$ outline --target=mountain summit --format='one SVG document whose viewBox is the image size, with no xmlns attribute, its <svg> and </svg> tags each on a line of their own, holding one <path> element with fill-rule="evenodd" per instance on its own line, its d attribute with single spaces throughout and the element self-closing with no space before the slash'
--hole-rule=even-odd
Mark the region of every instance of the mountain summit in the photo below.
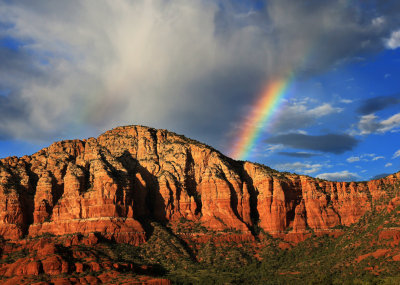
<svg viewBox="0 0 400 285">
<path fill-rule="evenodd" d="M 257 226 L 269 234 L 285 233 L 303 233 L 310 230 L 324 231 L 340 225 L 347 226 L 357 221 L 370 208 L 373 201 L 385 195 L 384 186 L 398 182 L 400 173 L 364 183 L 331 182 L 300 175 L 277 172 L 265 166 L 248 162 L 234 161 L 208 146 L 168 131 L 139 126 L 117 127 L 95 138 L 57 142 L 31 156 L 5 158 L 0 163 L 1 215 L 0 234 L 5 238 L 17 239 L 26 236 L 35 236 L 46 232 L 58 235 L 80 232 L 84 234 L 96 231 L 119 241 L 139 244 L 145 241 L 146 225 L 150 220 L 173 224 L 182 219 L 199 223 L 206 228 L 217 231 L 233 229 L 246 233 L 257 234 Z"/>
</svg>

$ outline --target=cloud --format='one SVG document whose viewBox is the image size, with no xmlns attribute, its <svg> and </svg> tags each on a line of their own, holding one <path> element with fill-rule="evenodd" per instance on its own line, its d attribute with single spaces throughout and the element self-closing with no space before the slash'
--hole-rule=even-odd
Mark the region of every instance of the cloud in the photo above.
<svg viewBox="0 0 400 285">
<path fill-rule="evenodd" d="M 330 173 L 324 173 L 317 175 L 317 177 L 323 179 L 331 181 L 337 181 L 341 182 L 346 181 L 355 181 L 359 179 L 360 177 L 358 174 L 350 172 L 346 170 L 343 171 Z"/>
<path fill-rule="evenodd" d="M 341 99 L 340 102 L 345 104 L 349 104 L 353 102 L 353 100 L 347 99 Z"/>
<path fill-rule="evenodd" d="M 383 120 L 379 120 L 379 118 L 374 114 L 365 115 L 361 117 L 358 126 L 361 135 L 364 135 L 374 133 L 385 133 L 394 129 L 400 127 L 400 113 L 397 113 L 388 118 Z"/>
<path fill-rule="evenodd" d="M 380 159 L 385 159 L 385 157 L 383 156 L 375 156 L 377 157 L 373 157 L 372 160 L 375 161 L 379 160 Z"/>
<path fill-rule="evenodd" d="M 275 168 L 279 169 L 281 171 L 294 171 L 299 173 L 310 174 L 314 173 L 318 171 L 322 168 L 322 164 L 314 164 L 298 162 L 293 162 L 295 163 L 286 163 L 275 165 Z"/>
<path fill-rule="evenodd" d="M 321 154 L 316 153 L 300 152 L 278 152 L 279 155 L 282 155 L 291 157 L 304 158 L 308 158 L 316 156 L 320 156 Z"/>
<path fill-rule="evenodd" d="M 392 163 L 389 163 L 385 164 L 385 167 L 389 167 L 393 165 Z"/>
<path fill-rule="evenodd" d="M 12 91 L 3 101 L 0 114 L 0 137 L 10 139 L 31 139 L 69 136 L 75 132 L 85 136 L 88 129 L 102 131 L 117 125 L 140 124 L 171 129 L 215 145 L 231 123 L 240 121 L 248 113 L 243 107 L 254 99 L 266 80 L 278 76 L 285 76 L 287 71 L 297 70 L 298 76 L 307 76 L 319 73 L 336 64 L 358 55 L 381 50 L 386 47 L 381 39 L 388 37 L 398 22 L 399 5 L 393 4 L 388 10 L 386 5 L 376 4 L 375 13 L 368 13 L 359 5 L 348 5 L 343 1 L 312 1 L 313 14 L 309 2 L 282 0 L 262 1 L 256 5 L 244 4 L 240 1 L 207 1 L 163 0 L 146 1 L 106 0 L 34 1 L 1 1 L 0 6 L 0 37 L 11 39 L 18 43 L 15 54 L 8 46 L 0 46 L 0 88 Z M 334 107 L 326 105 L 313 111 L 315 116 L 323 116 Z M 313 123 L 307 115 L 303 124 L 309 125 Z M 313 56 L 304 61 L 312 49 Z M 8 111 L 2 106 L 9 106 L 14 112 Z"/>
<path fill-rule="evenodd" d="M 400 157 L 400 149 L 398 150 L 394 153 L 394 154 L 392 158 L 394 159 L 395 158 Z"/>
<path fill-rule="evenodd" d="M 382 16 L 378 17 L 377 17 L 373 19 L 372 20 L 372 24 L 376 26 L 382 26 L 385 22 L 385 18 Z"/>
<path fill-rule="evenodd" d="M 292 133 L 290 134 L 285 134 L 272 137 L 267 139 L 266 142 L 272 144 L 281 144 L 287 147 L 290 147 L 298 149 L 304 149 L 324 152 L 328 152 L 336 154 L 340 154 L 353 149 L 358 143 L 358 140 L 349 135 L 343 134 L 334 134 L 318 135 L 314 136 L 312 135 L 296 134 Z"/>
<path fill-rule="evenodd" d="M 389 173 L 384 173 L 376 175 L 375 176 L 371 178 L 371 180 L 375 180 L 383 178 L 391 174 Z"/>
<path fill-rule="evenodd" d="M 387 47 L 387 48 L 392 49 L 398 49 L 396 48 L 400 47 L 400 30 L 396 30 L 398 31 L 393 31 L 388 39 L 386 39 L 385 43 Z"/>
<path fill-rule="evenodd" d="M 350 157 L 345 160 L 350 163 L 351 163 L 355 162 L 360 161 L 360 157 L 358 157 L 352 156 L 354 157 Z"/>
<path fill-rule="evenodd" d="M 361 161 L 367 162 L 368 161 L 375 161 L 384 158 L 383 156 L 377 156 L 373 153 L 366 153 L 358 156 L 353 156 L 346 159 L 347 162 L 351 163 Z"/>
<path fill-rule="evenodd" d="M 274 153 L 278 150 L 283 149 L 283 146 L 281 145 L 259 145 L 261 146 L 256 146 L 254 150 L 252 151 L 254 156 L 259 157 L 267 157 Z"/>
<path fill-rule="evenodd" d="M 254 93 L 258 82 L 265 78 L 265 67 L 261 66 L 269 51 L 263 50 L 249 54 L 252 45 L 259 46 L 262 20 L 255 26 L 251 15 L 244 16 L 240 25 L 236 19 L 240 12 L 225 12 L 217 5 L 210 2 L 175 1 L 104 1 L 100 3 L 93 1 L 73 1 L 55 3 L 47 1 L 39 1 L 33 6 L 29 1 L 16 3 L 1 3 L 0 8 L 0 18 L 10 23 L 10 29 L 0 31 L 12 38 L 24 43 L 22 51 L 15 52 L 16 58 L 12 61 L 10 55 L 0 56 L 9 59 L 9 63 L 2 61 L 1 74 L 11 74 L 0 84 L 14 91 L 7 99 L 10 105 L 18 107 L 23 114 L 18 117 L 4 113 L 0 114 L 5 122 L 0 125 L 0 133 L 7 138 L 35 138 L 38 130 L 51 136 L 59 134 L 60 130 L 71 130 L 82 124 L 102 130 L 119 125 L 136 123 L 158 127 L 175 128 L 184 132 L 194 125 L 198 134 L 211 125 L 219 127 L 219 134 L 232 118 L 222 112 L 223 108 L 236 108 L 225 103 L 237 97 L 245 99 L 244 94 Z M 233 23 L 226 28 L 220 27 L 219 18 L 226 18 Z M 40 76 L 30 71 L 32 66 L 42 71 Z M 218 131 L 208 128 L 208 136 Z M 228 27 L 232 34 L 226 35 Z M 2 46 L 3 53 L 9 50 Z"/>
<path fill-rule="evenodd" d="M 272 125 L 269 130 L 270 133 L 278 133 L 297 130 L 311 125 L 316 123 L 319 118 L 335 113 L 340 113 L 343 109 L 334 107 L 330 104 L 326 103 L 312 108 L 307 108 L 305 101 L 299 102 L 294 101 L 286 104 L 280 111 L 278 117 L 274 121 Z"/>
<path fill-rule="evenodd" d="M 381 96 L 368 99 L 364 100 L 361 104 L 357 110 L 357 112 L 363 115 L 371 114 L 389 107 L 392 107 L 393 105 L 400 104 L 400 95 L 395 95 L 397 96 Z M 386 74 L 385 77 L 386 79 Z"/>
</svg>

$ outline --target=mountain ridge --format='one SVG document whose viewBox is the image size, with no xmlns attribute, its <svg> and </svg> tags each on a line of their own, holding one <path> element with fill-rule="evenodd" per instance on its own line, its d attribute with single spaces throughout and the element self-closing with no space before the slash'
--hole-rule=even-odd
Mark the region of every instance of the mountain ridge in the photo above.
<svg viewBox="0 0 400 285">
<path fill-rule="evenodd" d="M 326 236 L 339 237 L 345 233 L 346 229 L 363 221 L 366 214 L 378 210 L 395 209 L 399 204 L 400 172 L 379 179 L 366 182 L 333 182 L 303 175 L 279 172 L 266 166 L 245 161 L 236 161 L 202 143 L 168 131 L 135 125 L 115 128 L 94 138 L 56 142 L 30 156 L 4 158 L 0 160 L 0 235 L 3 239 L 2 254 L 12 263 L 0 265 L 0 275 L 11 276 L 77 274 L 83 265 L 90 272 L 99 272 L 112 270 L 92 263 L 102 255 L 106 264 L 114 262 L 119 269 L 115 273 L 117 277 L 133 270 L 138 274 L 153 274 L 159 263 L 153 264 L 151 255 L 158 256 L 160 262 L 172 271 L 180 258 L 186 260 L 181 266 L 211 260 L 207 250 L 215 250 L 215 243 L 223 247 L 227 244 L 234 244 L 258 256 L 258 248 L 270 247 L 290 248 L 311 238 Z M 141 269 L 131 262 L 139 257 L 123 257 L 124 263 L 110 252 L 110 247 L 122 248 L 131 244 L 130 253 L 138 248 L 146 253 L 147 269 Z M 23 251 L 39 250 L 43 245 L 48 246 L 49 255 L 29 255 L 15 260 L 9 257 Z M 85 252 L 92 252 L 94 244 L 99 247 L 97 254 L 85 253 L 86 258 L 93 261 L 81 261 L 82 244 L 87 245 Z M 174 264 L 162 263 L 166 256 L 180 256 Z M 240 255 L 249 256 L 244 250 Z"/>
<path fill-rule="evenodd" d="M 3 191 L 15 190 L 16 195 L 27 204 L 34 200 L 29 213 L 25 213 L 25 221 L 20 220 L 14 224 L 29 228 L 27 235 L 34 235 L 45 231 L 57 234 L 56 230 L 70 234 L 74 229 L 51 229 L 50 223 L 61 227 L 70 217 L 71 221 L 81 219 L 129 218 L 133 231 L 143 232 L 144 228 L 135 221 L 150 216 L 156 220 L 164 222 L 173 221 L 183 217 L 192 220 L 198 220 L 207 227 L 217 230 L 234 229 L 242 231 L 253 230 L 256 225 L 269 233 L 281 233 L 293 226 L 292 232 L 305 232 L 308 227 L 314 230 L 325 230 L 340 225 L 348 225 L 357 221 L 370 206 L 373 200 L 385 194 L 379 185 L 394 184 L 399 177 L 400 173 L 395 173 L 384 178 L 367 182 L 333 182 L 307 176 L 279 172 L 266 166 L 245 161 L 236 161 L 202 143 L 168 131 L 133 125 L 115 128 L 100 135 L 97 139 L 71 140 L 56 142 L 32 155 L 19 158 L 13 157 L 0 160 L 3 182 Z M 65 192 L 85 203 L 96 203 L 90 199 L 107 199 L 108 215 L 101 215 L 101 202 L 99 212 L 88 212 L 93 205 L 86 209 L 81 205 L 71 205 Z M 79 213 L 65 212 L 68 206 L 79 207 Z M 353 213 L 343 212 L 344 203 Z M 14 233 L 14 237 L 23 237 L 22 228 L 20 233 Z M 24 193 L 32 197 L 23 197 Z M 3 227 L 6 222 L 3 218 Z"/>
</svg>

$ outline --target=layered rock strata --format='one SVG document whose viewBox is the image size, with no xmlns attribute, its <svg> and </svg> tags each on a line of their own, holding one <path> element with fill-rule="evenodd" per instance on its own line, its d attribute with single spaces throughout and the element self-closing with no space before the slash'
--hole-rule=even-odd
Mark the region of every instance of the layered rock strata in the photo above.
<svg viewBox="0 0 400 285">
<path fill-rule="evenodd" d="M 287 233 L 306 233 L 310 231 L 326 231 L 340 225 L 349 225 L 359 220 L 375 201 L 388 195 L 388 189 L 397 189 L 400 178 L 400 172 L 382 179 L 359 183 L 331 182 L 300 175 L 281 173 L 259 164 L 232 160 L 210 147 L 171 132 L 140 126 L 128 126 L 113 129 L 95 138 L 57 142 L 31 156 L 11 157 L 0 160 L 0 235 L 7 239 L 18 239 L 25 236 L 36 236 L 48 233 L 59 235 L 74 233 L 86 234 L 96 232 L 120 242 L 139 244 L 145 241 L 147 233 L 151 232 L 150 221 L 173 225 L 186 221 L 194 222 L 211 231 L 237 231 L 256 235 L 260 229 L 272 234 Z"/>
</svg>

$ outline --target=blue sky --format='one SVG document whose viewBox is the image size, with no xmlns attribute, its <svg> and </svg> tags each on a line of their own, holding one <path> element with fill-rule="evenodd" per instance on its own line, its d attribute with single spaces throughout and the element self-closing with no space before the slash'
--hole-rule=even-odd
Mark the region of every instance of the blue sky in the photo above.
<svg viewBox="0 0 400 285">
<path fill-rule="evenodd" d="M 400 143 L 400 2 L 394 1 L 349 1 L 296 1 L 292 0 L 246 1 L 188 1 L 180 0 L 128 1 L 95 0 L 75 1 L 0 1 L 0 153 L 0 157 L 31 154 L 57 140 L 95 136 L 108 129 L 121 125 L 139 124 L 168 129 L 209 144 L 227 154 L 241 130 L 241 122 L 246 118 L 266 81 L 294 70 L 294 79 L 278 111 L 264 128 L 261 138 L 248 159 L 277 169 L 335 180 L 367 180 L 373 177 L 400 171 Z"/>
<path fill-rule="evenodd" d="M 400 49 L 386 50 L 343 65 L 338 68 L 333 68 L 324 73 L 300 82 L 288 93 L 293 96 L 287 100 L 303 98 L 312 107 L 327 102 L 338 109 L 337 113 L 333 112 L 321 118 L 319 122 L 296 130 L 311 135 L 319 135 L 329 133 L 349 134 L 358 141 L 354 146 L 345 151 L 338 153 L 316 151 L 308 148 L 292 148 L 279 145 L 270 144 L 266 146 L 259 146 L 261 150 L 253 152 L 249 159 L 271 164 L 281 170 L 287 170 L 312 175 L 317 172 L 321 177 L 348 177 L 354 180 L 367 180 L 373 177 L 400 171 L 400 159 L 395 154 L 400 148 L 400 123 L 394 123 L 392 128 L 385 130 L 371 129 L 362 131 L 358 126 L 363 116 L 368 116 L 372 113 L 360 114 L 360 106 L 369 106 L 368 101 L 375 107 L 385 100 L 389 103 L 381 109 L 373 112 L 377 117 L 376 121 L 383 120 L 400 113 L 400 79 L 398 75 L 400 70 Z M 273 134 L 265 133 L 264 138 L 268 140 Z M 283 108 L 283 113 L 278 115 L 278 119 L 285 116 Z M 300 96 L 305 93 L 305 97 Z"/>
</svg>

